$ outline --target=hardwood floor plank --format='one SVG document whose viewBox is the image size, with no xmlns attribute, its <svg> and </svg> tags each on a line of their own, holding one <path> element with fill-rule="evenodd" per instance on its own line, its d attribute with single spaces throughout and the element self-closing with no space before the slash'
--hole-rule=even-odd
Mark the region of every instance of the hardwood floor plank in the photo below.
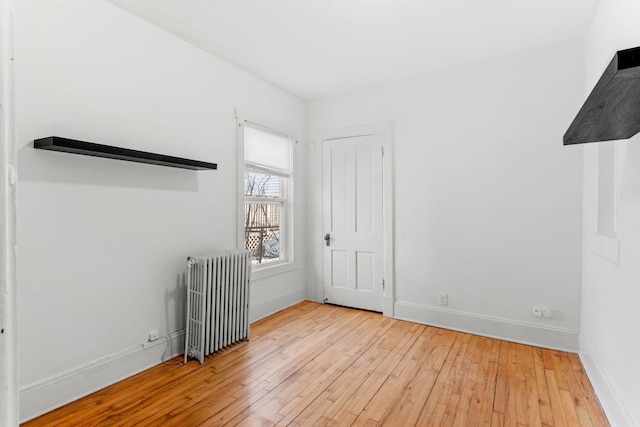
<svg viewBox="0 0 640 427">
<path fill-rule="evenodd" d="M 504 413 L 496 411 L 494 411 L 492 415 L 492 420 L 491 427 L 501 427 L 505 426 L 504 417 Z"/>
<path fill-rule="evenodd" d="M 343 420 L 352 416 L 348 409 L 343 409 L 347 403 L 356 393 L 382 361 L 386 360 L 392 350 L 388 341 L 384 343 L 383 338 L 389 330 L 399 322 L 393 321 L 382 329 L 383 334 L 378 334 L 379 340 L 372 346 L 323 392 L 297 417 L 292 425 L 316 424 L 318 419 L 324 419 Z M 401 335 L 393 335 L 395 343 L 399 343 Z"/>
<path fill-rule="evenodd" d="M 547 383 L 545 377 L 544 363 L 542 355 L 542 350 L 538 348 L 533 348 L 534 372 L 536 378 L 536 382 L 538 397 L 538 404 L 540 411 L 540 421 L 542 425 L 553 426 L 553 417 Z"/>
<path fill-rule="evenodd" d="M 424 357 L 417 360 L 418 364 L 415 368 L 407 369 L 404 376 L 405 384 L 401 394 L 395 397 L 390 409 L 380 420 L 380 425 L 418 425 L 424 403 L 430 395 L 452 346 L 450 334 L 439 333 L 443 330 L 437 330 L 435 334 L 431 334 L 432 339 L 426 343 Z"/>
<path fill-rule="evenodd" d="M 436 425 L 444 420 L 447 409 L 447 404 L 453 393 L 452 389 L 455 381 L 456 371 L 463 360 L 458 356 L 466 350 L 466 345 L 461 338 L 462 334 L 450 331 L 448 335 L 451 345 L 448 358 L 439 375 L 430 394 L 422 408 L 419 420 L 419 423 L 423 425 Z"/>
<path fill-rule="evenodd" d="M 366 362 L 369 353 L 375 353 L 375 344 L 379 342 L 384 334 L 390 329 L 394 321 L 390 319 L 385 319 L 378 323 L 375 334 L 370 333 L 374 331 L 367 331 L 366 336 L 371 335 L 369 339 L 365 341 L 363 346 L 358 347 L 352 347 L 348 351 L 349 356 L 346 361 L 344 370 L 336 372 L 338 375 L 333 378 L 321 392 L 317 393 L 308 393 L 303 401 L 303 405 L 297 405 L 297 410 L 283 408 L 283 412 L 287 413 L 284 419 L 285 424 L 299 418 L 301 422 L 306 423 L 307 416 L 315 412 L 313 402 L 320 403 L 322 407 L 327 400 L 336 402 L 344 391 L 345 395 L 345 401 L 349 396 L 349 386 L 355 376 L 357 382 L 361 382 L 367 371 L 364 369 L 358 371 L 358 365 Z M 326 363 L 330 365 L 334 364 L 333 358 L 335 349 L 329 349 L 326 355 Z M 328 415 L 331 405 L 326 405 L 323 415 Z M 338 390 L 343 384 L 347 387 L 343 390 Z M 309 413 L 305 414 L 306 409 L 309 409 Z M 369 328 L 365 325 L 363 331 Z M 348 380 L 351 375 L 352 380 Z"/>
<path fill-rule="evenodd" d="M 508 372 L 510 363 L 509 354 L 509 342 L 500 341 L 498 365 L 496 380 L 496 388 L 493 406 L 494 413 L 491 421 L 500 425 L 508 424 L 513 417 L 513 423 L 515 426 L 516 409 L 512 404 L 512 387 Z"/>
<path fill-rule="evenodd" d="M 307 302 L 303 302 L 252 324 L 251 341 L 239 343 L 206 358 L 204 366 L 192 361 L 185 366 L 176 358 L 28 422 L 24 426 L 224 426 L 228 425 L 251 426 L 343 426 L 404 425 L 437 426 L 609 426 L 577 355 L 516 344 L 387 318 L 375 313 Z"/>
<path fill-rule="evenodd" d="M 246 418 L 251 420 L 254 413 L 264 414 L 263 406 L 267 404 L 271 407 L 275 407 L 274 401 L 282 402 L 279 410 L 286 414 L 283 418 L 282 424 L 286 425 L 291 421 L 311 403 L 315 397 L 325 389 L 339 376 L 376 340 L 376 331 L 373 325 L 379 318 L 368 313 L 367 318 L 353 329 L 344 335 L 344 339 L 337 341 L 319 354 L 276 387 L 262 401 L 258 402 L 237 416 L 231 423 L 239 422 Z M 313 377 L 313 381 L 309 381 L 305 376 Z"/>
<path fill-rule="evenodd" d="M 390 410 L 396 400 L 396 396 L 400 394 L 406 385 L 407 377 L 413 374 L 421 362 L 428 354 L 427 350 L 428 345 L 436 331 L 434 328 L 425 328 L 408 351 L 405 356 L 387 377 L 380 388 L 372 398 L 356 420 L 354 425 L 365 425 L 371 420 L 375 420 L 377 424 L 389 409 Z M 362 420 L 366 420 L 363 424 Z"/>
<path fill-rule="evenodd" d="M 533 356 L 533 350 L 530 346 L 522 345 L 518 345 L 519 355 L 519 373 L 524 376 L 521 378 L 524 388 L 525 399 L 523 403 L 523 407 L 525 414 L 525 425 L 537 426 L 541 424 L 541 412 L 538 392 L 537 379 L 535 372 L 535 364 Z"/>
<path fill-rule="evenodd" d="M 468 374 L 470 367 L 469 360 L 473 358 L 474 349 L 470 344 L 472 335 L 459 333 L 458 339 L 461 343 L 461 347 L 460 352 L 450 354 L 448 360 L 451 360 L 451 356 L 454 356 L 453 366 L 449 378 L 449 382 L 445 385 L 448 389 L 449 394 L 446 402 L 441 395 L 441 405 L 444 409 L 441 425 L 452 425 L 458 412 L 464 409 L 465 403 L 461 401 L 463 386 Z"/>
<path fill-rule="evenodd" d="M 384 384 L 396 369 L 402 359 L 406 359 L 408 353 L 422 334 L 426 331 L 427 327 L 420 325 L 412 325 L 406 322 L 402 322 L 396 331 L 402 334 L 402 338 L 397 346 L 391 346 L 389 355 L 378 364 L 368 377 L 363 380 L 360 386 L 356 391 L 345 403 L 342 409 L 333 418 L 339 421 L 342 411 L 347 411 L 356 416 L 356 417 L 364 411 L 367 406 L 376 404 L 371 402 L 374 397 L 380 392 Z M 388 345 L 392 345 L 392 341 L 388 337 L 382 342 Z"/>
<path fill-rule="evenodd" d="M 480 399 L 478 399 L 478 390 L 484 387 L 484 383 L 483 378 L 484 376 L 482 367 L 480 365 L 482 353 L 487 350 L 482 346 L 484 339 L 477 336 L 472 336 L 469 346 L 468 353 L 468 359 L 470 363 L 466 377 L 462 385 L 460 399 L 452 425 L 455 427 L 467 426 L 473 422 L 472 420 L 478 416 L 475 412 L 479 412 Z"/>
<path fill-rule="evenodd" d="M 563 409 L 563 405 L 562 400 L 560 394 L 560 390 L 558 387 L 554 371 L 549 369 L 545 369 L 545 376 L 548 387 L 550 399 L 552 413 L 555 426 L 564 426 L 568 425 L 565 416 Z"/>
<path fill-rule="evenodd" d="M 481 338 L 482 342 L 482 347 L 478 350 L 482 360 L 474 363 L 478 368 L 477 377 L 477 383 L 473 394 L 469 412 L 468 423 L 468 427 L 482 427 L 490 425 L 492 416 L 498 367 L 499 347 L 499 341 L 486 338 Z"/>
<path fill-rule="evenodd" d="M 562 405 L 562 409 L 564 414 L 567 425 L 571 426 L 576 425 L 582 425 L 578 417 L 574 403 L 573 399 L 569 391 L 565 390 L 560 390 L 560 396 Z M 588 426 L 592 425 L 589 420 Z"/>
<path fill-rule="evenodd" d="M 580 398 L 585 405 L 590 418 L 594 426 L 610 426 L 602 411 L 597 397 L 593 393 L 593 389 L 591 384 L 583 369 L 579 372 L 576 372 L 571 384 L 576 384 L 578 387 L 576 392 L 571 394 L 575 396 L 575 398 Z"/>
</svg>

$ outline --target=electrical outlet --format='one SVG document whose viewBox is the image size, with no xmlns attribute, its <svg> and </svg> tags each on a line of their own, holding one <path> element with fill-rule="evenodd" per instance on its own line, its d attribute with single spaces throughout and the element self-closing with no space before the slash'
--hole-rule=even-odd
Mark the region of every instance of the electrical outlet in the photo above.
<svg viewBox="0 0 640 427">
<path fill-rule="evenodd" d="M 444 306 L 448 306 L 448 295 L 445 293 L 440 293 L 439 296 L 439 305 Z"/>
<path fill-rule="evenodd" d="M 545 318 L 549 318 L 552 316 L 552 312 L 550 308 L 548 307 L 538 306 L 534 306 L 533 309 L 533 314 L 538 317 Z"/>
<path fill-rule="evenodd" d="M 153 330 L 148 333 L 148 341 L 151 342 L 157 340 L 159 337 L 159 331 L 157 330 Z"/>
</svg>

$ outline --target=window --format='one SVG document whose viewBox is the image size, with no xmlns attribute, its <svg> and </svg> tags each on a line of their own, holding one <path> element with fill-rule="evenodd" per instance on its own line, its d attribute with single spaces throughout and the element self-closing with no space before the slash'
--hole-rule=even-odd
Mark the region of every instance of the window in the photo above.
<svg viewBox="0 0 640 427">
<path fill-rule="evenodd" d="M 287 219 L 291 215 L 288 197 L 291 184 L 291 138 L 261 127 L 244 122 L 244 211 L 243 220 L 245 248 L 252 251 L 252 265 L 262 265 L 288 261 L 288 250 L 287 245 L 289 229 Z"/>
</svg>

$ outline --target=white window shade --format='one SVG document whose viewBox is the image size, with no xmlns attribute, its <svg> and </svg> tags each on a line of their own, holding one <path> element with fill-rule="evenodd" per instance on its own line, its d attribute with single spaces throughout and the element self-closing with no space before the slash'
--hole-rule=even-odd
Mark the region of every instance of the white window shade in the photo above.
<svg viewBox="0 0 640 427">
<path fill-rule="evenodd" d="M 247 167 L 279 176 L 288 177 L 291 171 L 291 142 L 290 138 L 263 131 L 249 126 L 245 126 L 245 163 Z"/>
</svg>

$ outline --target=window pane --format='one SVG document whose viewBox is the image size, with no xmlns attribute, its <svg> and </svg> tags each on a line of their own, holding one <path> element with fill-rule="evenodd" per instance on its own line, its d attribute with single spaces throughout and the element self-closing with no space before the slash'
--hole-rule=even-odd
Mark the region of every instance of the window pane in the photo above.
<svg viewBox="0 0 640 427">
<path fill-rule="evenodd" d="M 279 177 L 262 173 L 249 171 L 245 171 L 245 196 L 273 197 L 277 198 L 281 197 L 280 185 L 281 183 L 281 178 Z"/>
<path fill-rule="evenodd" d="M 245 203 L 245 248 L 252 251 L 252 264 L 261 264 L 278 260 L 281 258 L 280 244 L 281 234 L 281 209 L 282 205 L 279 203 Z"/>
</svg>

